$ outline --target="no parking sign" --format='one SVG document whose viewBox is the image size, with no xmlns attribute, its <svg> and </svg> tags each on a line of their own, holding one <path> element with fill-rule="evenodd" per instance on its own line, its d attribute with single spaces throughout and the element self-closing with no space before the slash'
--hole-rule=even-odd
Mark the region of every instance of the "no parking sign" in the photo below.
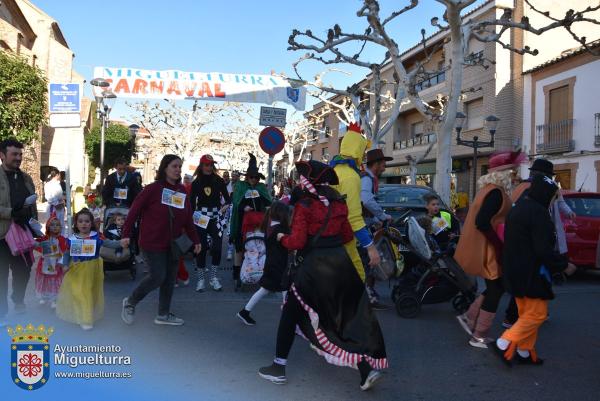
<svg viewBox="0 0 600 401">
<path fill-rule="evenodd" d="M 272 126 L 268 126 L 262 130 L 259 136 L 259 144 L 262 150 L 266 153 L 272 156 L 282 151 L 284 147 L 285 143 L 285 137 L 283 133 L 277 128 Z"/>
</svg>

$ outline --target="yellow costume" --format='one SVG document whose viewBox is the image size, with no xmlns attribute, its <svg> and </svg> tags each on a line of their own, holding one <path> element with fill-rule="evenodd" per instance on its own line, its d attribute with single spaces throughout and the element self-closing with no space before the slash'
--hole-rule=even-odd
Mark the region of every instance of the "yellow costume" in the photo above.
<svg viewBox="0 0 600 401">
<path fill-rule="evenodd" d="M 362 209 L 360 196 L 361 186 L 361 180 L 358 168 L 360 166 L 368 144 L 367 140 L 360 132 L 360 127 L 356 124 L 351 124 L 341 143 L 340 150 L 340 155 L 335 157 L 331 163 L 339 179 L 339 185 L 332 186 L 341 194 L 346 196 L 346 201 L 348 208 L 348 219 L 353 230 L 356 234 L 365 233 L 366 225 L 362 213 Z M 357 249 L 357 240 L 356 238 L 345 245 L 346 250 L 352 261 L 359 275 L 364 282 L 365 274 L 363 265 Z M 362 247 L 367 244 L 361 243 Z"/>
<path fill-rule="evenodd" d="M 68 238 L 68 257 L 64 259 L 68 264 L 69 268 L 64 276 L 58 296 L 56 309 L 58 317 L 66 321 L 82 325 L 91 325 L 102 317 L 104 312 L 104 302 L 103 283 L 104 279 L 103 266 L 103 261 L 99 256 L 99 251 L 104 241 L 98 233 L 92 232 L 86 237 L 78 237 L 74 235 Z M 72 256 L 74 241 L 80 241 L 87 240 L 95 241 L 94 256 Z M 118 241 L 106 241 L 113 244 Z"/>
</svg>

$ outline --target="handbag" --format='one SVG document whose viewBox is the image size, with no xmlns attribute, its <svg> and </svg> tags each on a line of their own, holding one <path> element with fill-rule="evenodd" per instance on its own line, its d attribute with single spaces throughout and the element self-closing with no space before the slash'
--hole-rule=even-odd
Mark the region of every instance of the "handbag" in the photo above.
<svg viewBox="0 0 600 401">
<path fill-rule="evenodd" d="M 13 256 L 21 255 L 23 258 L 25 253 L 29 253 L 33 250 L 36 245 L 36 243 L 31 233 L 27 227 L 23 227 L 13 221 L 12 221 L 8 231 L 5 237 L 5 239 Z"/>
<path fill-rule="evenodd" d="M 326 228 L 330 219 L 331 213 L 331 202 L 328 208 L 327 213 L 323 225 L 319 229 L 315 236 L 312 238 L 307 247 L 304 248 L 304 252 L 300 255 L 296 254 L 294 261 L 289 264 L 287 269 L 283 276 L 281 284 L 283 288 L 289 288 L 294 281 L 298 270 L 304 261 L 305 257 L 316 244 L 322 234 Z"/>
<path fill-rule="evenodd" d="M 173 232 L 173 225 L 174 215 L 171 206 L 168 206 L 170 227 L 170 256 L 173 261 L 177 261 L 186 254 L 190 251 L 194 244 L 187 234 L 183 233 L 174 239 Z"/>
</svg>

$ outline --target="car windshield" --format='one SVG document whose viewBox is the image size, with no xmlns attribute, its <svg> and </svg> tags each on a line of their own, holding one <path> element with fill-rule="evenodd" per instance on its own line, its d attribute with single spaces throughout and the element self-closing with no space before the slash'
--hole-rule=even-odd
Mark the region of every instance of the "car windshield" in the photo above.
<svg viewBox="0 0 600 401">
<path fill-rule="evenodd" d="M 600 217 L 600 197 L 565 197 L 564 199 L 570 208 L 574 211 L 577 216 L 584 217 Z"/>
<path fill-rule="evenodd" d="M 432 192 L 431 190 L 426 188 L 404 187 L 381 187 L 375 199 L 380 203 L 389 204 L 405 204 L 425 206 L 425 202 L 423 196 Z"/>
</svg>

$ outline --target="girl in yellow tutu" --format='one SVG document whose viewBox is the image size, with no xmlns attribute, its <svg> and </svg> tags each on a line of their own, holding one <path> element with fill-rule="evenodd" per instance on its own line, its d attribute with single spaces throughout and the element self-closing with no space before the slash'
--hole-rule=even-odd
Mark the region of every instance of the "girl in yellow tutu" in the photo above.
<svg viewBox="0 0 600 401">
<path fill-rule="evenodd" d="M 63 265 L 69 268 L 64 276 L 57 300 L 57 314 L 61 319 L 78 324 L 85 330 L 92 330 L 94 322 L 103 316 L 104 306 L 103 279 L 104 281 L 103 262 L 99 255 L 100 246 L 112 248 L 121 248 L 120 241 L 107 240 L 96 230 L 93 214 L 85 207 L 74 216 L 73 234 L 67 240 L 68 251 L 64 254 Z"/>
</svg>

